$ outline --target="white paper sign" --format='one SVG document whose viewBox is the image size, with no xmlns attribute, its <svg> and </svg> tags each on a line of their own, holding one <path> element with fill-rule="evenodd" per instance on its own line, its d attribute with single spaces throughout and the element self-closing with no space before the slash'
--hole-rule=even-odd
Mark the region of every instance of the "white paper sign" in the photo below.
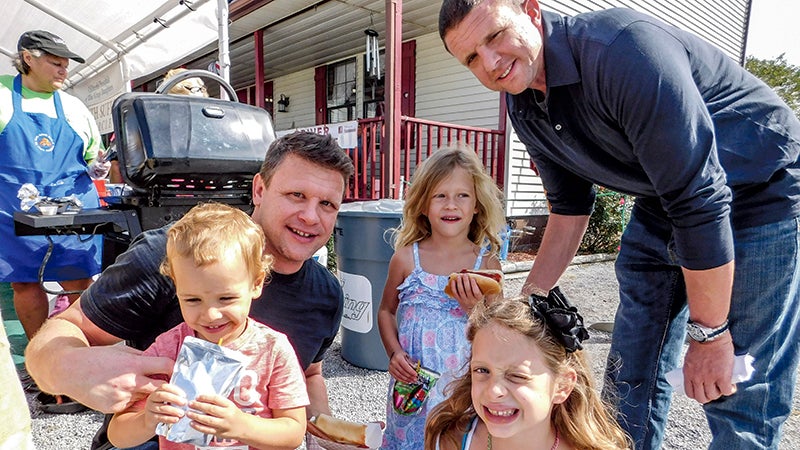
<svg viewBox="0 0 800 450">
<path fill-rule="evenodd" d="M 358 145 L 357 139 L 358 135 L 358 121 L 349 121 L 339 123 L 327 124 L 276 131 L 276 136 L 281 137 L 287 134 L 297 131 L 304 131 L 319 134 L 327 134 L 334 138 L 342 149 L 356 148 Z"/>
<path fill-rule="evenodd" d="M 344 295 L 344 310 L 341 325 L 349 330 L 360 333 L 367 333 L 372 329 L 374 320 L 373 315 L 372 286 L 369 280 L 363 276 L 339 271 L 339 279 Z"/>
</svg>

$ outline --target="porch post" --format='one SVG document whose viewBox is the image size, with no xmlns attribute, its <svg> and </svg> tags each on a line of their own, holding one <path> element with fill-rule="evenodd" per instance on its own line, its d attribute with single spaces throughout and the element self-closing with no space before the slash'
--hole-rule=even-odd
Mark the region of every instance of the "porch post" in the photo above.
<svg viewBox="0 0 800 450">
<path fill-rule="evenodd" d="M 256 101 L 254 104 L 260 108 L 265 108 L 264 97 L 264 29 L 258 29 L 253 34 L 253 50 L 254 52 L 256 69 L 255 78 L 256 87 L 255 91 Z"/>
<path fill-rule="evenodd" d="M 499 96 L 499 100 L 498 129 L 501 133 L 497 147 L 498 151 L 497 160 L 497 166 L 496 181 L 499 187 L 505 194 L 506 176 L 506 160 L 508 136 L 507 129 L 507 104 L 505 94 L 501 92 Z"/>
<path fill-rule="evenodd" d="M 400 177 L 400 153 L 401 113 L 401 78 L 400 80 L 402 41 L 402 0 L 386 0 L 386 49 L 385 56 L 386 72 L 385 95 L 386 107 L 384 113 L 385 125 L 382 143 L 383 159 L 385 163 L 382 168 L 383 188 L 384 195 L 388 198 L 398 198 L 400 190 L 398 185 Z"/>
<path fill-rule="evenodd" d="M 264 76 L 264 64 L 263 41 L 263 29 L 256 30 L 253 35 L 254 43 L 255 76 L 255 105 L 261 108 L 265 108 Z"/>
</svg>

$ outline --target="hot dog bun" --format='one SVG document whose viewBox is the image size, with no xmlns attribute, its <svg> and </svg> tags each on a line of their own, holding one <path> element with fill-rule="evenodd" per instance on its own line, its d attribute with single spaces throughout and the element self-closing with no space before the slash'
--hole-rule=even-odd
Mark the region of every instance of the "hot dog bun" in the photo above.
<svg viewBox="0 0 800 450">
<path fill-rule="evenodd" d="M 451 282 L 459 275 L 463 273 L 467 274 L 470 278 L 474 279 L 484 296 L 499 294 L 502 290 L 503 273 L 499 270 L 491 270 L 487 269 L 474 271 L 465 269 L 460 272 L 452 273 L 449 277 L 448 285 L 445 288 L 445 294 L 451 297 L 455 297 L 451 289 Z"/>
<path fill-rule="evenodd" d="M 333 417 L 326 414 L 319 414 L 313 423 L 318 430 L 322 432 L 323 436 L 318 437 L 340 443 L 353 445 L 361 447 L 367 448 L 367 425 L 351 422 Z M 309 426 L 309 430 L 314 434 L 313 429 Z"/>
</svg>

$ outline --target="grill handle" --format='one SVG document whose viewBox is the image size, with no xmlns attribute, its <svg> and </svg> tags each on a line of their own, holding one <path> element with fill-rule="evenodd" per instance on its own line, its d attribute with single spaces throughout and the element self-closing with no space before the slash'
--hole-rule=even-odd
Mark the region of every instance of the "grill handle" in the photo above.
<svg viewBox="0 0 800 450">
<path fill-rule="evenodd" d="M 238 97 L 235 91 L 227 81 L 218 75 L 206 70 L 196 69 L 192 69 L 180 73 L 170 78 L 159 85 L 155 91 L 155 93 L 160 94 L 168 92 L 173 87 L 185 79 L 197 77 L 211 79 L 217 82 L 221 87 L 227 91 L 229 99 L 233 102 L 238 102 Z"/>
</svg>

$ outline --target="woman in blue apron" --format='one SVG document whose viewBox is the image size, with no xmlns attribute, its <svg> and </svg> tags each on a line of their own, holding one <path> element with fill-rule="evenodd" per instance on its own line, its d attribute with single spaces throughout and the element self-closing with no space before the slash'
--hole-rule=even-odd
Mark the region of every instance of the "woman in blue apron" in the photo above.
<svg viewBox="0 0 800 450">
<path fill-rule="evenodd" d="M 0 134 L 0 257 L 0 281 L 13 283 L 15 310 L 29 339 L 46 319 L 49 305 L 46 294 L 39 285 L 39 271 L 48 249 L 48 242 L 44 236 L 15 236 L 13 214 L 21 209 L 17 194 L 23 183 L 32 183 L 39 191 L 40 195 L 54 198 L 75 195 L 83 204 L 83 208 L 99 208 L 99 199 L 87 170 L 87 164 L 84 158 L 84 141 L 66 120 L 61 97 L 57 90 L 66 75 L 67 58 L 82 60 L 68 50 L 60 39 L 45 32 L 28 32 L 20 39 L 20 56 L 25 63 L 20 75 L 14 76 L 11 97 L 13 113 Z M 58 281 L 65 290 L 85 289 L 91 283 L 91 276 L 99 272 L 102 250 L 102 236 L 52 236 L 53 244 L 52 253 L 43 273 L 44 281 Z M 52 92 L 52 99 L 56 114 L 55 118 L 43 113 L 22 111 L 24 78 L 32 82 L 24 84 L 36 93 Z M 30 46 L 43 52 L 30 52 L 31 47 L 22 45 L 26 35 L 33 40 Z M 52 90 L 36 88 L 49 83 L 54 86 Z M 0 109 L 7 108 L 8 104 L 0 104 Z"/>
</svg>

